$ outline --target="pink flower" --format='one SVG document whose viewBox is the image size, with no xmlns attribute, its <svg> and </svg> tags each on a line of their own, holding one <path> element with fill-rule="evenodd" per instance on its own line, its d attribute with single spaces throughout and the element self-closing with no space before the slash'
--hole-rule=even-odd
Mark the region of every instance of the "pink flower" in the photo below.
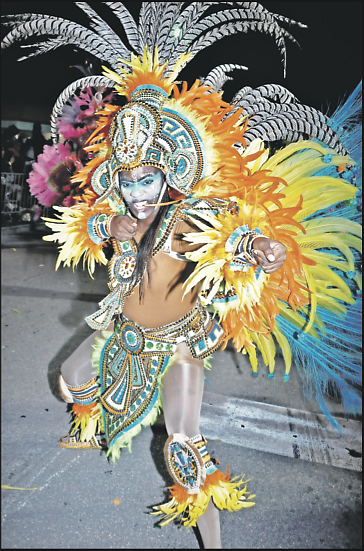
<svg viewBox="0 0 364 551">
<path fill-rule="evenodd" d="M 32 170 L 27 181 L 28 182 L 31 194 L 35 196 L 41 205 L 50 206 L 61 203 L 70 192 L 71 188 L 70 178 L 82 165 L 71 152 L 71 148 L 69 145 L 57 144 L 58 152 L 54 146 L 44 145 L 43 153 L 38 156 L 37 162 L 33 163 Z"/>
<path fill-rule="evenodd" d="M 95 115 L 97 111 L 112 100 L 113 94 L 111 93 L 104 98 L 100 92 L 93 94 L 92 89 L 89 87 L 80 91 L 79 96 L 75 95 L 69 99 L 67 104 L 63 107 L 62 114 L 57 123 L 58 132 L 66 139 L 72 140 L 77 142 L 80 136 L 84 134 L 89 134 L 90 129 L 95 128 Z"/>
</svg>

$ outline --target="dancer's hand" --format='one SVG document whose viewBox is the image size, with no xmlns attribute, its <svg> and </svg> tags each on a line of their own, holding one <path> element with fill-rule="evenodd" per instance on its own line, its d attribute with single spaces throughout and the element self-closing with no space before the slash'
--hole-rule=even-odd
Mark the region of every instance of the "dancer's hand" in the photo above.
<svg viewBox="0 0 364 551">
<path fill-rule="evenodd" d="M 132 219 L 128 216 L 124 215 L 118 215 L 113 218 L 110 224 L 110 230 L 113 237 L 120 241 L 128 241 L 134 237 L 137 229 L 137 223 Z"/>
<path fill-rule="evenodd" d="M 274 272 L 282 267 L 287 257 L 286 252 L 286 247 L 280 242 L 269 239 L 259 237 L 254 240 L 253 246 L 254 248 L 252 252 L 257 262 L 262 268 L 265 273 L 270 274 Z"/>
</svg>

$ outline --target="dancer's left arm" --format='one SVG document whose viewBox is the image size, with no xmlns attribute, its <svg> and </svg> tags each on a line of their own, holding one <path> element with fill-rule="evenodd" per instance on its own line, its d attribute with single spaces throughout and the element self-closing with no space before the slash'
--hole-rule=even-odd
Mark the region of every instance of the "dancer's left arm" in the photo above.
<svg viewBox="0 0 364 551">
<path fill-rule="evenodd" d="M 265 273 L 270 274 L 274 272 L 282 267 L 287 257 L 286 252 L 286 247 L 281 243 L 272 239 L 260 238 L 259 237 L 254 240 L 254 245 L 253 254 L 257 262 L 262 268 Z"/>
</svg>

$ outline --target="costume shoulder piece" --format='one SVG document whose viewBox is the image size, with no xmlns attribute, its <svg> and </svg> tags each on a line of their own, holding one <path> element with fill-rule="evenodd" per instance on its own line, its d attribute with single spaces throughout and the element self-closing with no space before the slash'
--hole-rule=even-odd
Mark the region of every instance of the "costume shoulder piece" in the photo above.
<svg viewBox="0 0 364 551">
<path fill-rule="evenodd" d="M 64 44 L 76 44 L 105 63 L 104 75 L 88 75 L 67 87 L 57 101 L 52 117 L 54 150 L 66 155 L 57 139 L 70 104 L 87 88 L 100 94 L 86 150 L 89 160 L 76 167 L 71 182 L 73 205 L 58 206 L 59 220 L 47 222 L 55 233 L 48 239 L 60 242 L 59 263 L 76 266 L 82 257 L 91 274 L 96 262 L 107 262 L 101 249 L 109 236 L 108 219 L 126 211 L 118 184 L 118 172 L 145 165 L 155 166 L 164 172 L 171 199 L 177 203 L 179 216 L 190 218 L 200 231 L 186 235 L 186 240 L 199 248 L 188 255 L 197 265 L 186 284 L 186 291 L 199 283 L 203 302 L 214 309 L 226 333 L 225 344 L 232 338 L 236 349 L 248 353 L 253 369 L 257 373 L 257 349 L 273 377 L 276 345 L 282 350 L 286 365 L 285 380 L 292 362 L 299 367 L 308 394 L 314 392 L 324 413 L 332 420 L 324 399 L 329 387 L 341 396 L 346 412 L 359 410 L 361 307 L 361 228 L 359 224 L 361 205 L 361 126 L 358 121 L 361 102 L 361 84 L 331 118 L 304 104 L 284 87 L 276 84 L 240 89 L 229 105 L 222 98 L 222 88 L 232 70 L 246 68 L 240 65 L 221 65 L 188 88 L 187 83 L 176 84 L 181 69 L 201 50 L 230 33 L 256 30 L 271 35 L 280 51 L 285 72 L 286 38 L 293 39 L 282 25 L 304 25 L 270 12 L 257 2 L 215 3 L 213 13 L 209 13 L 211 2 L 143 2 L 138 25 L 120 2 L 105 2 L 125 28 L 126 45 L 87 3 L 75 3 L 89 16 L 91 29 L 54 17 L 29 14 L 7 18 L 11 29 L 2 44 L 9 47 L 16 39 L 49 34 L 52 38 L 35 46 L 34 55 Z M 287 260 L 281 269 L 267 276 L 256 264 L 249 252 L 256 234 L 282 242 L 287 248 Z M 102 315 L 108 316 L 120 303 L 119 285 L 115 284 Z M 109 88 L 128 102 L 122 107 L 109 104 L 104 95 Z M 272 142 L 285 144 L 273 154 L 269 146 Z M 123 271 L 129 265 L 126 260 L 117 268 Z M 117 246 L 121 257 L 123 244 Z"/>
</svg>

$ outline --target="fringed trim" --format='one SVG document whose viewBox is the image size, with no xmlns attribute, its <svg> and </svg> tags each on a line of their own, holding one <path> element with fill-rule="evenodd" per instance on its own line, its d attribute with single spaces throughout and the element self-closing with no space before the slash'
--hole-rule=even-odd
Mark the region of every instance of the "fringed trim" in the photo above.
<svg viewBox="0 0 364 551">
<path fill-rule="evenodd" d="M 149 413 L 139 424 L 118 437 L 115 442 L 115 443 L 110 446 L 109 447 L 105 457 L 110 457 L 114 465 L 120 457 L 121 451 L 123 448 L 127 448 L 131 454 L 131 447 L 133 438 L 139 434 L 144 427 L 154 424 L 161 410 L 162 406 L 159 394 L 157 401 L 153 408 Z"/>
<path fill-rule="evenodd" d="M 204 367 L 204 369 L 210 371 L 212 370 L 212 366 L 211 361 L 213 358 L 213 354 L 210 355 L 203 359 Z"/>
<path fill-rule="evenodd" d="M 102 407 L 99 401 L 96 401 L 88 405 L 82 405 L 74 403 L 72 407 L 73 419 L 71 422 L 72 429 L 71 430 L 71 435 L 76 433 L 80 428 L 80 435 L 79 440 L 83 442 L 91 440 L 92 437 L 104 432 L 104 427 L 102 411 Z"/>
<path fill-rule="evenodd" d="M 217 508 L 221 510 L 226 509 L 232 512 L 238 511 L 242 508 L 246 508 L 254 506 L 254 502 L 248 500 L 253 499 L 255 495 L 250 495 L 246 488 L 246 484 L 249 480 L 244 480 L 244 476 L 231 479 L 229 475 L 229 468 L 225 474 L 217 470 L 212 474 L 207 476 L 204 486 L 199 493 L 191 495 L 186 492 L 180 485 L 176 484 L 173 487 L 169 488 L 172 498 L 168 503 L 153 507 L 156 511 L 150 514 L 157 515 L 163 514 L 163 516 L 159 525 L 164 526 L 175 519 L 181 516 L 181 521 L 186 528 L 195 527 L 200 516 L 205 513 L 211 498 Z"/>
</svg>

